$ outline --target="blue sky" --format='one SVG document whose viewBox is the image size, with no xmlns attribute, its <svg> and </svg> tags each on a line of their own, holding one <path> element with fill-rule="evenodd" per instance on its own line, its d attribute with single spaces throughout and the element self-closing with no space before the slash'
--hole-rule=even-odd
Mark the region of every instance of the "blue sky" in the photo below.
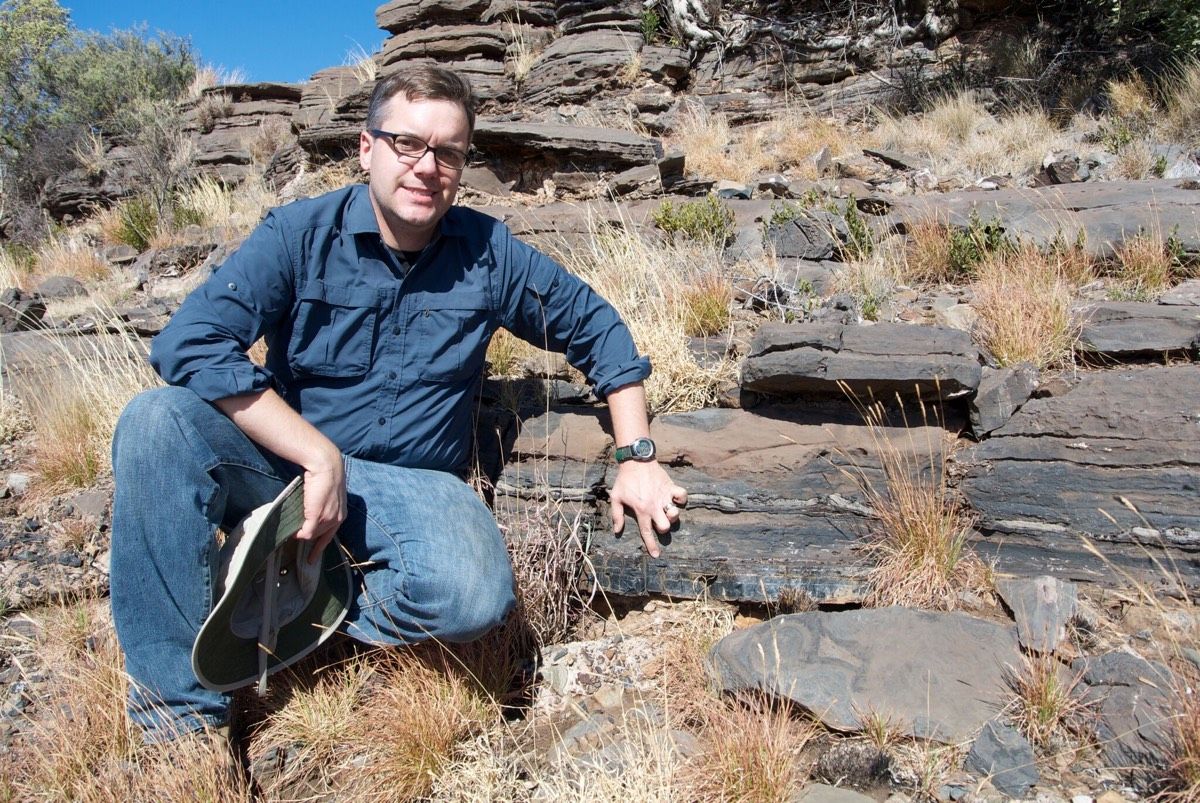
<svg viewBox="0 0 1200 803">
<path fill-rule="evenodd" d="M 374 12 L 379 0 L 342 2 L 326 0 L 291 0 L 287 3 L 225 0 L 60 0 L 77 28 L 106 32 L 145 23 L 151 33 L 161 30 L 189 38 L 201 61 L 229 71 L 240 67 L 249 82 L 272 81 L 301 82 L 320 69 L 345 63 L 349 52 L 358 46 L 367 52 L 376 52 L 388 34 L 375 26 Z"/>
</svg>

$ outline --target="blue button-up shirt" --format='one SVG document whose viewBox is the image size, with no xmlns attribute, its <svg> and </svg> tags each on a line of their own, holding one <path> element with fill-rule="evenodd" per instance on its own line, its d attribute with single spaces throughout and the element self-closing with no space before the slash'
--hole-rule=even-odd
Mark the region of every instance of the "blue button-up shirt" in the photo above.
<svg viewBox="0 0 1200 803">
<path fill-rule="evenodd" d="M 348 454 L 377 462 L 461 472 L 469 460 L 473 406 L 490 337 L 501 326 L 533 344 L 561 352 L 588 377 L 599 396 L 650 375 L 649 360 L 638 355 L 629 332 L 614 309 L 583 282 L 549 258 L 518 240 L 500 221 L 462 207 L 452 207 L 439 223 L 439 234 L 405 273 L 398 259 L 383 244 L 366 185 L 358 185 L 273 210 L 240 248 L 188 297 L 152 345 L 151 362 L 166 382 L 187 387 L 208 401 L 275 388 L 291 406 Z M 245 350 L 261 336 L 269 347 L 265 368 L 251 363 Z"/>
</svg>

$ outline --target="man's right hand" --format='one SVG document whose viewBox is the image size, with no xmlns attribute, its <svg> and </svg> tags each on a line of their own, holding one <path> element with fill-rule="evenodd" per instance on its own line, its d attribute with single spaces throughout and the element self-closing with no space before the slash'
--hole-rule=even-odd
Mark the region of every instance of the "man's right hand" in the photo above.
<svg viewBox="0 0 1200 803">
<path fill-rule="evenodd" d="M 296 539 L 313 541 L 308 561 L 314 565 L 347 516 L 347 501 L 343 459 L 334 447 L 331 453 L 304 467 L 304 523 L 296 535 Z"/>
</svg>

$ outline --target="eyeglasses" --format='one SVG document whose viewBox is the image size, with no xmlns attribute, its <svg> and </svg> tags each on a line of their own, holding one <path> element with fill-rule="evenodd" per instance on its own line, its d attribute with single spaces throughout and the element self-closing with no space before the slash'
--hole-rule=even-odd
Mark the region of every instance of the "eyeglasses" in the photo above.
<svg viewBox="0 0 1200 803">
<path fill-rule="evenodd" d="M 376 129 L 371 129 L 367 132 L 375 138 L 387 140 L 398 157 L 418 161 L 429 151 L 433 152 L 435 161 L 441 166 L 453 170 L 461 170 L 466 166 L 469 154 L 454 148 L 442 146 L 434 147 L 422 139 L 411 135 L 394 133 Z"/>
</svg>

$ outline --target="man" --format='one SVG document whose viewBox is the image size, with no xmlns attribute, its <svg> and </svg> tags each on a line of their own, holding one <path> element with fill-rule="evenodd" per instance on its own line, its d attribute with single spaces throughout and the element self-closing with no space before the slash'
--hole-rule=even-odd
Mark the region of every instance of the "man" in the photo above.
<svg viewBox="0 0 1200 803">
<path fill-rule="evenodd" d="M 354 561 L 358 585 L 343 630 L 368 644 L 406 644 L 433 637 L 450 643 L 473 640 L 501 622 L 514 605 L 511 570 L 500 533 L 488 510 L 462 479 L 469 453 L 472 405 L 490 335 L 501 325 L 526 339 L 562 350 L 607 400 L 622 458 L 611 493 L 615 530 L 624 527 L 624 507 L 632 509 L 648 552 L 660 554 L 654 531 L 666 532 L 687 496 L 653 459 L 641 382 L 650 371 L 612 307 L 550 259 L 518 241 L 496 220 L 453 205 L 474 129 L 473 95 L 465 80 L 439 68 L 418 66 L 377 84 L 360 141 L 360 162 L 370 182 L 275 209 L 208 281 L 191 294 L 152 347 L 151 362 L 171 387 L 148 391 L 129 403 L 114 437 L 112 607 L 132 686 L 129 711 L 151 742 L 228 721 L 228 699 L 199 685 L 189 662 L 192 641 L 213 605 L 217 527 L 230 528 L 248 512 L 274 498 L 294 475 L 304 476 L 304 523 L 296 537 L 313 543 L 314 561 L 335 533 Z M 250 363 L 245 350 L 261 336 L 270 349 L 264 368 Z"/>
</svg>

